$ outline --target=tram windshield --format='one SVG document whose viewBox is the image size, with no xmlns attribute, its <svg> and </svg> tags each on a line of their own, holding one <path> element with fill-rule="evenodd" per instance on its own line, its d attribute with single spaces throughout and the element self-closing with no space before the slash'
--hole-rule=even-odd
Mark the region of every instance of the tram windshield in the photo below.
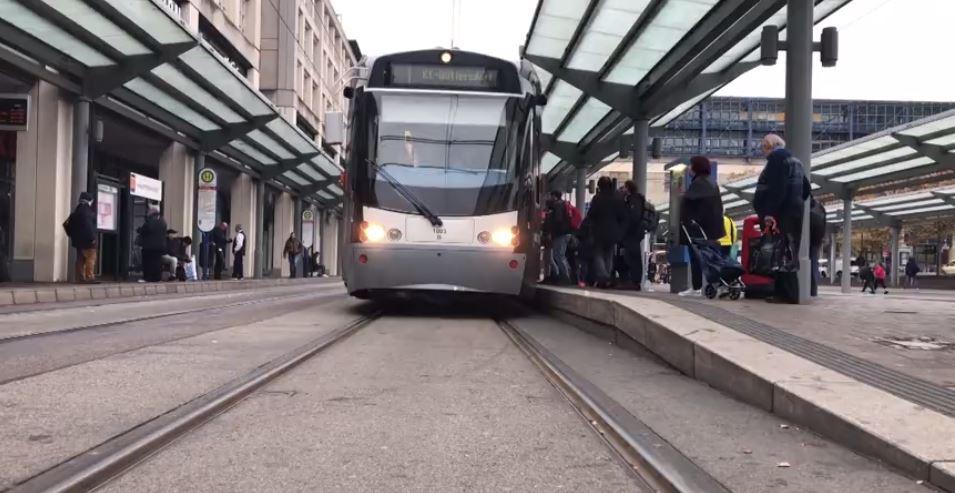
<svg viewBox="0 0 955 493">
<path fill-rule="evenodd" d="M 513 210 L 518 187 L 517 171 L 519 98 L 491 97 L 450 94 L 376 93 L 374 99 L 370 145 L 370 153 L 376 164 L 430 210 L 440 216 L 463 216 L 484 215 Z M 401 212 L 418 212 L 374 166 L 368 166 L 365 205 Z"/>
</svg>

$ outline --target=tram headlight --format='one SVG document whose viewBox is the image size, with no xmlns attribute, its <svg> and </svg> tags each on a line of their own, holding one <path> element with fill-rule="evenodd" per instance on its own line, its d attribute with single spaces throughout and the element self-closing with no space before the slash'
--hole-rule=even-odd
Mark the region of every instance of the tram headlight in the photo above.
<svg viewBox="0 0 955 493">
<path fill-rule="evenodd" d="M 385 229 L 380 225 L 372 223 L 362 223 L 362 240 L 369 242 L 379 242 L 385 238 Z"/>
<path fill-rule="evenodd" d="M 498 246 L 512 246 L 512 243 L 516 236 L 510 228 L 501 228 L 496 230 L 492 233 L 491 238 L 494 244 Z"/>
<path fill-rule="evenodd" d="M 401 231 L 399 229 L 395 228 L 391 228 L 390 230 L 389 228 L 387 235 L 389 240 L 392 241 L 397 241 L 401 240 L 402 236 L 403 236 Z"/>
</svg>

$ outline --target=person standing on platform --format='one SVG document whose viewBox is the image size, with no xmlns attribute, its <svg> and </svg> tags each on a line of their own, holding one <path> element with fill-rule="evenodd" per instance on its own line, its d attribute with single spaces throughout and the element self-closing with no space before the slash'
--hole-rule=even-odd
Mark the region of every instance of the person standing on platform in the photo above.
<svg viewBox="0 0 955 493">
<path fill-rule="evenodd" d="M 240 280 L 244 279 L 244 258 L 246 251 L 246 235 L 241 225 L 237 224 L 235 228 L 235 235 L 233 241 L 233 248 L 232 248 L 234 260 L 232 274 L 233 279 Z"/>
<path fill-rule="evenodd" d="M 290 268 L 290 278 L 295 278 L 297 270 L 296 267 L 297 262 L 303 250 L 302 244 L 296 237 L 294 232 L 292 232 L 286 242 L 283 253 L 288 260 Z"/>
<path fill-rule="evenodd" d="M 645 196 L 639 193 L 636 183 L 631 180 L 626 180 L 624 187 L 625 196 L 624 200 L 628 214 L 628 221 L 620 245 L 624 251 L 624 259 L 627 267 L 629 282 L 623 283 L 625 287 L 638 291 L 642 289 L 642 280 L 645 260 L 643 254 L 642 243 L 647 231 L 644 222 L 644 218 L 647 207 Z"/>
<path fill-rule="evenodd" d="M 724 215 L 723 218 L 724 232 L 725 232 L 724 236 L 720 238 L 719 243 L 724 256 L 735 260 L 735 255 L 733 255 L 733 248 L 737 241 L 738 237 L 738 230 L 734 221 L 728 215 Z"/>
<path fill-rule="evenodd" d="M 213 278 L 216 280 L 221 280 L 222 272 L 225 266 L 225 254 L 227 246 L 231 241 L 228 237 L 228 222 L 222 222 L 218 227 L 213 230 L 212 237 L 214 260 L 214 271 Z"/>
<path fill-rule="evenodd" d="M 567 257 L 567 251 L 573 230 L 570 214 L 560 191 L 552 191 L 547 202 L 548 211 L 542 227 L 543 232 L 551 238 L 551 250 L 552 272 L 549 281 L 559 285 L 566 285 L 571 283 L 570 267 Z"/>
<path fill-rule="evenodd" d="M 84 191 L 80 195 L 78 204 L 62 226 L 76 251 L 76 280 L 81 283 L 95 283 L 95 268 L 97 253 L 97 216 L 92 206 L 92 195 Z"/>
<path fill-rule="evenodd" d="M 168 251 L 168 238 L 167 234 L 168 228 L 165 221 L 161 216 L 159 207 L 151 204 L 145 222 L 138 230 L 142 256 L 142 262 L 143 280 L 147 282 L 160 282 L 162 278 L 163 255 Z"/>
<path fill-rule="evenodd" d="M 767 134 L 762 141 L 762 150 L 767 158 L 767 164 L 759 176 L 753 202 L 754 209 L 767 230 L 783 235 L 786 254 L 782 256 L 782 265 L 779 265 L 774 284 L 774 296 L 766 301 L 796 304 L 799 300 L 798 271 L 799 267 L 798 256 L 802 233 L 802 225 L 805 201 L 809 199 L 811 190 L 802 163 L 787 150 L 785 141 L 777 134 Z"/>
<path fill-rule="evenodd" d="M 614 248 L 621 239 L 628 222 L 627 210 L 622 198 L 614 188 L 613 181 L 605 175 L 598 180 L 597 189 L 597 194 L 593 197 L 582 227 L 586 230 L 592 239 L 593 251 L 593 260 L 592 273 L 595 287 L 606 289 L 610 287 L 614 270 L 613 266 Z"/>
<path fill-rule="evenodd" d="M 693 179 L 682 198 L 680 213 L 680 223 L 692 237 L 688 237 L 681 230 L 680 234 L 684 241 L 683 245 L 688 245 L 692 284 L 691 288 L 680 293 L 681 296 L 693 296 L 702 294 L 703 278 L 703 265 L 697 249 L 692 246 L 692 239 L 701 239 L 705 236 L 708 240 L 716 242 L 724 233 L 723 216 L 723 207 L 719 187 L 711 177 L 712 167 L 710 160 L 704 156 L 693 156 L 690 161 L 690 174 Z"/>
<path fill-rule="evenodd" d="M 917 261 L 914 256 L 910 256 L 906 264 L 905 268 L 905 272 L 908 282 L 908 288 L 913 288 L 919 291 L 918 279 L 918 275 L 921 270 L 919 266 Z"/>
</svg>

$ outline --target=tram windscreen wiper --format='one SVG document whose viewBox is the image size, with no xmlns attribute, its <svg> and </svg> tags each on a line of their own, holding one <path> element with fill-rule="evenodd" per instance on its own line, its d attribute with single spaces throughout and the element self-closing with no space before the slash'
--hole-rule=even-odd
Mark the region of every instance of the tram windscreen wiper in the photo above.
<svg viewBox="0 0 955 493">
<path fill-rule="evenodd" d="M 443 226 L 443 223 L 439 216 L 430 210 L 420 199 L 380 166 L 370 159 L 366 159 L 367 163 L 373 168 L 378 175 L 382 176 L 389 185 L 395 190 L 424 217 L 428 219 L 431 224 L 436 227 Z"/>
</svg>

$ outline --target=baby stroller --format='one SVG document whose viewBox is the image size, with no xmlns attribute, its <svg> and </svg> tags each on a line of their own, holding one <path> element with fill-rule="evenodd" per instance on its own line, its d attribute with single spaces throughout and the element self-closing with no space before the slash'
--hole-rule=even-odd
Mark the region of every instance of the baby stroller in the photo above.
<svg viewBox="0 0 955 493">
<path fill-rule="evenodd" d="M 741 278 L 744 273 L 743 267 L 736 261 L 725 256 L 717 242 L 708 239 L 702 228 L 697 228 L 700 232 L 702 238 L 692 238 L 684 224 L 683 231 L 689 241 L 689 246 L 701 261 L 704 282 L 703 293 L 707 298 L 711 299 L 728 297 L 732 300 L 738 300 L 741 296 L 746 287 Z"/>
</svg>

